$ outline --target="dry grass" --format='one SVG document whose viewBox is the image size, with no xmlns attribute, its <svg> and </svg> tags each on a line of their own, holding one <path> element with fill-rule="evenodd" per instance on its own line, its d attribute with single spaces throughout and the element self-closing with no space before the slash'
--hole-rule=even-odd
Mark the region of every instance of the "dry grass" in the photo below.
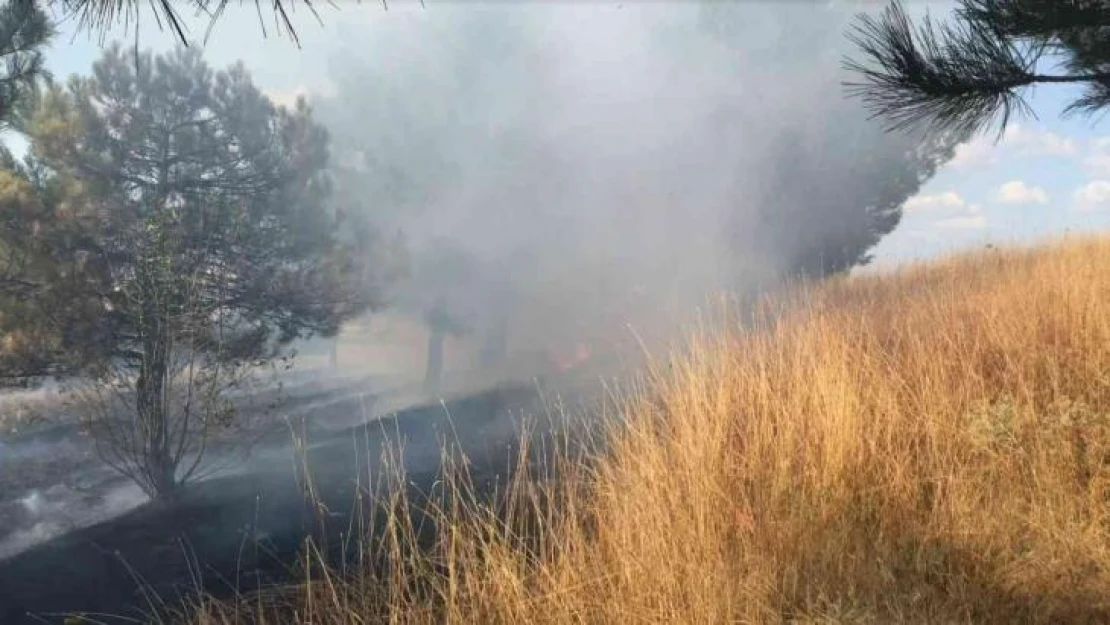
<svg viewBox="0 0 1110 625">
<path fill-rule="evenodd" d="M 994 250 L 900 271 L 802 288 L 765 308 L 767 322 L 746 331 L 704 333 L 685 354 L 653 372 L 649 389 L 624 400 L 625 419 L 608 433 L 609 454 L 593 463 L 567 458 L 558 485 L 523 480 L 514 487 L 512 519 L 469 501 L 463 483 L 439 514 L 438 546 L 420 557 L 404 549 L 414 539 L 402 517 L 395 517 L 384 544 L 393 576 L 316 577 L 303 585 L 226 605 L 208 601 L 192 619 L 199 624 L 255 621 L 313 623 L 409 622 L 500 623 L 917 623 L 1110 622 L 1110 239 L 1074 239 L 1031 250 Z"/>
</svg>

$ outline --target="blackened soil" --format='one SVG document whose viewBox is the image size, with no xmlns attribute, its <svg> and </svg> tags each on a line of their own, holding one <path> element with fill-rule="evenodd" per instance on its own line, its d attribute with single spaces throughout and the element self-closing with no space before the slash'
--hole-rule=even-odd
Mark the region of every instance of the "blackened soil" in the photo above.
<svg viewBox="0 0 1110 625">
<path fill-rule="evenodd" d="M 150 622 L 154 613 L 181 608 L 183 598 L 195 597 L 199 589 L 219 596 L 289 579 L 290 567 L 307 537 L 337 537 L 348 530 L 358 485 L 379 484 L 388 473 L 381 460 L 391 450 L 398 450 L 413 493 L 431 492 L 441 467 L 442 443 L 454 444 L 468 456 L 476 481 L 488 485 L 498 481 L 509 465 L 510 448 L 519 440 L 512 425 L 523 411 L 534 410 L 538 403 L 536 393 L 527 387 L 492 390 L 445 403 L 412 409 L 337 433 L 327 433 L 319 440 L 308 440 L 304 450 L 271 455 L 241 473 L 196 484 L 172 501 L 147 504 L 118 518 L 64 535 L 0 562 L 0 624 L 64 622 L 66 614 L 87 614 L 91 622 Z M 298 468 L 307 466 L 312 476 L 312 495 L 323 507 L 311 504 Z"/>
</svg>

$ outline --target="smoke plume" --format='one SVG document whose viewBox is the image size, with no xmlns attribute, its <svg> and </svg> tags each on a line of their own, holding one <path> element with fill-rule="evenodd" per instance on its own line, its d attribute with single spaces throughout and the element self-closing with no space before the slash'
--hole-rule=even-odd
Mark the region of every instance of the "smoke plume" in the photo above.
<svg viewBox="0 0 1110 625">
<path fill-rule="evenodd" d="M 898 222 L 898 208 L 947 153 L 921 155 L 919 136 L 886 133 L 844 94 L 840 64 L 848 45 L 844 34 L 852 9 L 827 3 L 688 3 L 430 4 L 424 10 L 402 7 L 367 23 L 336 25 L 327 73 L 331 93 L 312 102 L 331 132 L 339 193 L 386 228 L 402 230 L 418 259 L 451 247 L 454 260 L 440 263 L 450 274 L 450 308 L 476 332 L 508 316 L 513 328 L 510 349 L 539 347 L 557 340 L 596 344 L 619 339 L 628 328 L 662 328 L 687 317 L 712 294 L 745 292 L 795 273 L 844 269 Z M 434 261 L 401 290 L 435 290 Z"/>
</svg>

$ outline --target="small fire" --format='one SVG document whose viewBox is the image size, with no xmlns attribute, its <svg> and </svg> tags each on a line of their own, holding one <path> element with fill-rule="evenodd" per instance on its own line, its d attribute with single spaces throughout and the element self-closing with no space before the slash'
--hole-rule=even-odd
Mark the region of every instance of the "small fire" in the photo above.
<svg viewBox="0 0 1110 625">
<path fill-rule="evenodd" d="M 580 365 L 591 357 L 592 353 L 589 346 L 582 342 L 575 343 L 573 351 L 569 352 L 556 348 L 549 351 L 554 364 L 559 371 L 566 371 Z"/>
</svg>

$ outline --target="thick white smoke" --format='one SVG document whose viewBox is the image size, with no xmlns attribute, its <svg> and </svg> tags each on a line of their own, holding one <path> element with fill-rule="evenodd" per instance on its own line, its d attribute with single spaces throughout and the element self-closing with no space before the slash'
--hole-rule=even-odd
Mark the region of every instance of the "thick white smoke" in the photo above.
<svg viewBox="0 0 1110 625">
<path fill-rule="evenodd" d="M 624 324 L 659 330 L 686 317 L 712 293 L 744 291 L 803 268 L 811 270 L 836 252 L 890 229 L 870 211 L 896 206 L 917 188 L 910 157 L 917 138 L 883 132 L 854 101 L 845 100 L 840 62 L 849 45 L 844 32 L 854 8 L 827 3 L 455 3 L 400 10 L 370 21 L 337 26 L 327 75 L 332 93 L 314 100 L 318 114 L 332 132 L 341 194 L 386 226 L 402 229 L 419 254 L 447 239 L 474 256 L 477 268 L 467 272 L 452 263 L 452 307 L 479 326 L 512 305 L 513 349 L 533 347 L 555 340 L 603 341 L 616 338 Z M 507 283 L 512 303 L 489 285 Z M 422 273 L 407 288 L 421 288 Z"/>
</svg>

